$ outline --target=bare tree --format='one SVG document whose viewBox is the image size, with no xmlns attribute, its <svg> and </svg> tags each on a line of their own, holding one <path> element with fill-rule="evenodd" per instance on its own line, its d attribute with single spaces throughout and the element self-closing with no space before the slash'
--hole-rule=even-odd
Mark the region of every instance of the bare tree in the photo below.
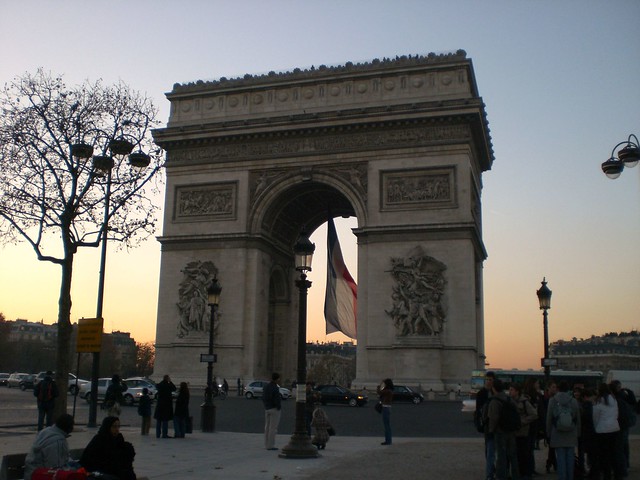
<svg viewBox="0 0 640 480">
<path fill-rule="evenodd" d="M 32 246 L 39 261 L 51 262 L 61 267 L 61 276 L 58 306 L 58 338 L 56 361 L 56 380 L 59 385 L 67 385 L 72 327 L 70 322 L 72 277 L 74 256 L 80 247 L 97 247 L 105 238 L 116 241 L 128 249 L 155 231 L 157 207 L 150 198 L 152 193 L 157 193 L 161 176 L 157 175 L 163 163 L 162 151 L 152 143 L 150 132 L 156 125 L 157 110 L 149 98 L 134 91 L 122 83 L 111 86 L 87 82 L 75 87 L 67 87 L 61 78 L 39 70 L 36 74 L 25 74 L 4 86 L 0 94 L 0 239 L 3 243 L 25 241 Z M 127 145 L 136 150 L 128 161 L 114 161 L 112 155 L 122 154 Z M 66 411 L 66 392 L 61 394 L 56 409 L 56 416 Z"/>
</svg>

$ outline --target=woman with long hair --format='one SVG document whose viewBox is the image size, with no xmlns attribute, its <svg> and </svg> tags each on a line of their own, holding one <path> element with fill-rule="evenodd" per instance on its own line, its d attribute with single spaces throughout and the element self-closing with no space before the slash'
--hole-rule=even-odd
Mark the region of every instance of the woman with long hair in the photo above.
<svg viewBox="0 0 640 480">
<path fill-rule="evenodd" d="M 621 451 L 621 441 L 620 428 L 618 422 L 618 405 L 607 384 L 603 383 L 598 386 L 598 395 L 593 410 L 593 423 L 596 434 L 597 450 L 597 461 L 594 467 L 596 475 L 601 475 L 606 480 L 610 479 L 612 470 L 616 480 L 623 478 L 618 452 Z"/>
<path fill-rule="evenodd" d="M 99 430 L 86 447 L 80 459 L 80 463 L 88 472 L 100 472 L 100 478 L 123 480 L 137 480 L 133 468 L 133 463 L 135 452 L 133 445 L 125 441 L 123 436 L 120 432 L 120 422 L 118 417 L 106 416 L 103 421 Z"/>
<path fill-rule="evenodd" d="M 175 405 L 174 418 L 173 416 L 175 438 L 183 438 L 185 437 L 187 422 L 189 415 L 189 406 L 190 394 L 187 382 L 181 382 L 179 387 Z"/>
</svg>

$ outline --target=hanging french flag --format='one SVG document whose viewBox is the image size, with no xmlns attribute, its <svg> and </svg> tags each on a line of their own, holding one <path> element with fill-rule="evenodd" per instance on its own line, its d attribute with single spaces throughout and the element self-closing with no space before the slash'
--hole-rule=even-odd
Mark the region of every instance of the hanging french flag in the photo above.
<svg viewBox="0 0 640 480">
<path fill-rule="evenodd" d="M 327 242 L 328 249 L 327 256 L 327 278 L 324 311 L 326 322 L 326 334 L 341 332 L 352 339 L 356 339 L 357 325 L 356 319 L 357 303 L 357 286 L 350 274 L 344 262 L 333 219 L 329 217 L 328 223 Z"/>
</svg>

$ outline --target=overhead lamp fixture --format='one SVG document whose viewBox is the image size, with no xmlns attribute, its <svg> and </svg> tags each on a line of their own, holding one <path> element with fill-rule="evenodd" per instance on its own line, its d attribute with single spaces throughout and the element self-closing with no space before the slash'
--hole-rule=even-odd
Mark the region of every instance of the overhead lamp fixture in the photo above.
<svg viewBox="0 0 640 480">
<path fill-rule="evenodd" d="M 624 167 L 633 168 L 640 162 L 640 143 L 635 135 L 631 134 L 626 141 L 621 142 L 614 146 L 610 158 L 601 165 L 601 167 L 606 176 L 611 179 L 615 179 L 619 177 L 624 169 Z M 626 145 L 617 152 L 617 158 L 615 153 L 616 149 L 622 145 Z"/>
</svg>

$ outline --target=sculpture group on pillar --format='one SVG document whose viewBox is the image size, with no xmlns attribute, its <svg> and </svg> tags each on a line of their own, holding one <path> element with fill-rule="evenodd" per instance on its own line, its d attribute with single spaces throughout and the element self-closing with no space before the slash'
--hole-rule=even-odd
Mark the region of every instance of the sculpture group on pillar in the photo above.
<svg viewBox="0 0 640 480">
<path fill-rule="evenodd" d="M 446 281 L 444 277 L 444 272 L 447 268 L 445 264 L 423 253 L 421 247 L 417 247 L 408 257 L 392 257 L 390 272 L 395 281 L 392 292 L 393 305 L 391 311 L 385 311 L 392 319 L 397 330 L 398 336 L 436 336 L 441 333 L 446 316 L 443 300 Z"/>
<path fill-rule="evenodd" d="M 181 338 L 187 335 L 191 332 L 205 332 L 209 328 L 210 308 L 207 301 L 207 289 L 213 279 L 217 274 L 218 271 L 213 262 L 209 261 L 204 262 L 198 261 L 192 261 L 187 264 L 182 271 L 184 277 L 179 287 L 179 300 L 177 304 L 179 315 L 178 329 L 177 336 Z"/>
</svg>

